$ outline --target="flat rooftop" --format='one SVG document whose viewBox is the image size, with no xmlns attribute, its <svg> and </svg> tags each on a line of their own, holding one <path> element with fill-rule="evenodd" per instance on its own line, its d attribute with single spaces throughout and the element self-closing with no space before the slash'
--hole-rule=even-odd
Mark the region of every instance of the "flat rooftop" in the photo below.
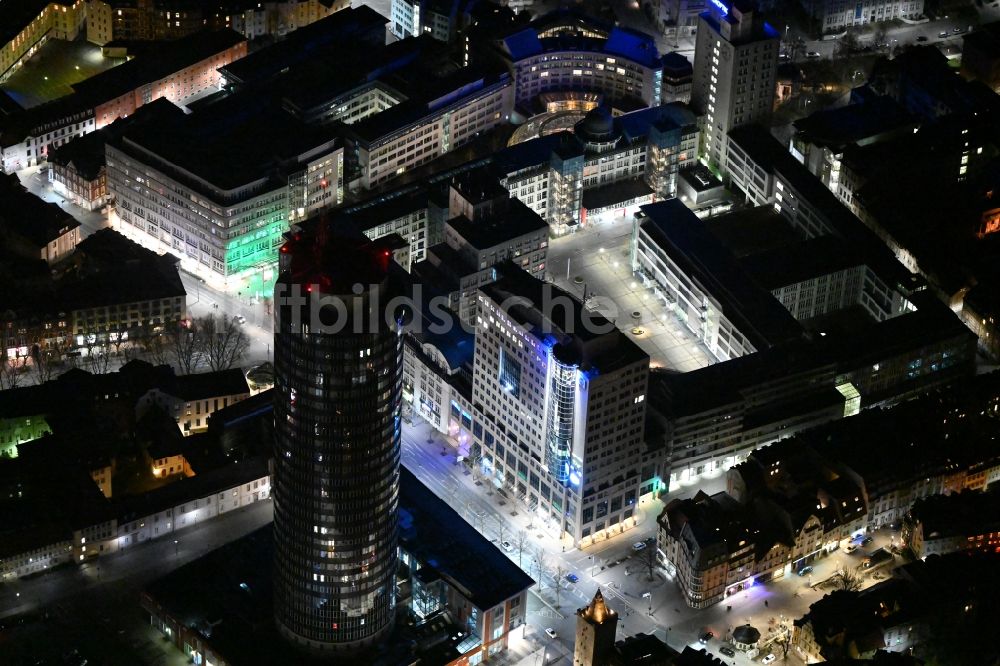
<svg viewBox="0 0 1000 666">
<path fill-rule="evenodd" d="M 690 278 L 698 282 L 720 305 L 724 315 L 758 350 L 801 336 L 801 327 L 791 315 L 768 291 L 753 280 L 729 250 L 706 230 L 703 223 L 679 200 L 673 199 L 640 207 L 645 219 L 641 221 L 640 228 Z"/>
</svg>

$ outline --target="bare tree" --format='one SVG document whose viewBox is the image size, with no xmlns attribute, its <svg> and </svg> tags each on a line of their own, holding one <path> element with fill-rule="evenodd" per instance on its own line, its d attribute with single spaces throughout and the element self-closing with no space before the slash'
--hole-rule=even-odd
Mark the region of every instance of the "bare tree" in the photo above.
<svg viewBox="0 0 1000 666">
<path fill-rule="evenodd" d="M 835 57 L 840 58 L 848 57 L 857 53 L 860 49 L 860 45 L 858 37 L 854 30 L 849 29 L 837 42 L 835 46 L 834 53 Z"/>
<path fill-rule="evenodd" d="M 840 570 L 829 579 L 836 589 L 840 589 L 851 592 L 860 591 L 862 586 L 863 578 L 855 571 L 846 568 Z"/>
<path fill-rule="evenodd" d="M 787 44 L 787 51 L 790 61 L 794 62 L 801 58 L 804 54 L 806 50 L 806 41 L 801 37 L 796 37 Z"/>
<path fill-rule="evenodd" d="M 650 538 L 645 542 L 648 546 L 643 550 L 641 555 L 643 564 L 647 570 L 648 580 L 653 582 L 655 575 L 655 570 L 658 565 L 657 546 Z"/>
<path fill-rule="evenodd" d="M 557 560 L 554 571 L 555 585 L 556 607 L 560 607 L 560 594 L 561 584 L 565 576 L 568 572 L 563 565 L 561 560 Z"/>
<path fill-rule="evenodd" d="M 171 349 L 168 338 L 165 334 L 158 332 L 150 332 L 145 336 L 143 345 L 149 361 L 155 365 L 168 365 L 171 358 Z"/>
<path fill-rule="evenodd" d="M 25 361 L 25 357 L 15 356 L 9 359 L 4 351 L 2 358 L 0 356 L 0 390 L 5 390 L 15 388 L 21 384 L 22 376 L 21 376 Z"/>
<path fill-rule="evenodd" d="M 506 527 L 504 520 L 502 518 L 498 518 L 498 542 L 503 545 L 505 535 Z"/>
<path fill-rule="evenodd" d="M 543 547 L 539 546 L 535 549 L 534 560 L 536 562 L 537 578 L 538 590 L 541 591 L 543 587 L 543 576 L 548 560 L 548 556 Z"/>
<path fill-rule="evenodd" d="M 195 321 L 188 327 L 178 325 L 168 333 L 164 345 L 167 350 L 166 356 L 171 360 L 173 365 L 182 374 L 191 374 L 198 362 L 200 344 Z"/>
<path fill-rule="evenodd" d="M 107 349 L 104 345 L 92 345 L 88 347 L 88 363 L 91 371 L 95 374 L 104 374 L 108 372 L 111 362 L 111 357 Z"/>
<path fill-rule="evenodd" d="M 888 26 L 883 21 L 876 24 L 873 35 L 873 45 L 876 50 L 881 50 L 885 49 L 889 46 L 888 37 Z"/>
<path fill-rule="evenodd" d="M 32 356 L 34 374 L 37 383 L 42 384 L 52 379 L 56 376 L 58 369 L 58 360 L 62 354 L 58 349 L 51 349 L 41 350 L 36 347 L 33 351 Z"/>
<path fill-rule="evenodd" d="M 529 542 L 529 535 L 527 531 L 522 529 L 516 533 L 514 545 L 517 549 L 519 558 L 519 567 L 523 568 L 523 553 Z"/>
<path fill-rule="evenodd" d="M 243 328 L 234 318 L 209 316 L 198 320 L 198 329 L 196 337 L 200 342 L 200 348 L 210 368 L 214 371 L 224 370 L 234 367 L 249 349 L 250 340 Z"/>
</svg>

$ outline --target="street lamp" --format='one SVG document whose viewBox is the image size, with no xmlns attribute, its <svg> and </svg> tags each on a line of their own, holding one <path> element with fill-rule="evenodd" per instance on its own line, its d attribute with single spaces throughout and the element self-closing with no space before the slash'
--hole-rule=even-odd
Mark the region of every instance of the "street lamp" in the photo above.
<svg viewBox="0 0 1000 666">
<path fill-rule="evenodd" d="M 178 544 L 178 540 L 175 539 L 173 542 L 175 547 L 175 560 L 177 559 L 179 555 Z"/>
</svg>

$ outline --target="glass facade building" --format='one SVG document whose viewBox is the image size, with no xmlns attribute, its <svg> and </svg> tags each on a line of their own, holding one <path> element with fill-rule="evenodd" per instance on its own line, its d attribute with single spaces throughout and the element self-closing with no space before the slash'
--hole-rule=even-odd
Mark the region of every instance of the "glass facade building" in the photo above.
<svg viewBox="0 0 1000 666">
<path fill-rule="evenodd" d="M 383 316 L 382 308 L 397 292 L 391 269 L 391 252 L 365 239 L 325 238 L 322 233 L 310 238 L 298 234 L 282 248 L 282 268 L 275 291 L 276 314 L 275 341 L 275 447 L 273 479 L 275 551 L 275 617 L 280 632 L 294 644 L 312 651 L 346 654 L 373 644 L 392 628 L 395 609 L 395 577 L 398 564 L 398 487 L 400 456 L 400 409 L 402 378 L 401 320 Z"/>
</svg>

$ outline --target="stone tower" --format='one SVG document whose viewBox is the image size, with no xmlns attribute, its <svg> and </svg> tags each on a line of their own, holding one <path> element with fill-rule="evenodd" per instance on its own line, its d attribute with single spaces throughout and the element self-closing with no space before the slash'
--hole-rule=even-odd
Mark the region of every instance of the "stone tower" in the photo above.
<svg viewBox="0 0 1000 666">
<path fill-rule="evenodd" d="M 618 614 L 608 608 L 599 588 L 591 603 L 584 608 L 578 609 L 576 635 L 574 654 L 574 666 L 600 666 L 607 663 L 607 659 L 615 643 Z"/>
</svg>

